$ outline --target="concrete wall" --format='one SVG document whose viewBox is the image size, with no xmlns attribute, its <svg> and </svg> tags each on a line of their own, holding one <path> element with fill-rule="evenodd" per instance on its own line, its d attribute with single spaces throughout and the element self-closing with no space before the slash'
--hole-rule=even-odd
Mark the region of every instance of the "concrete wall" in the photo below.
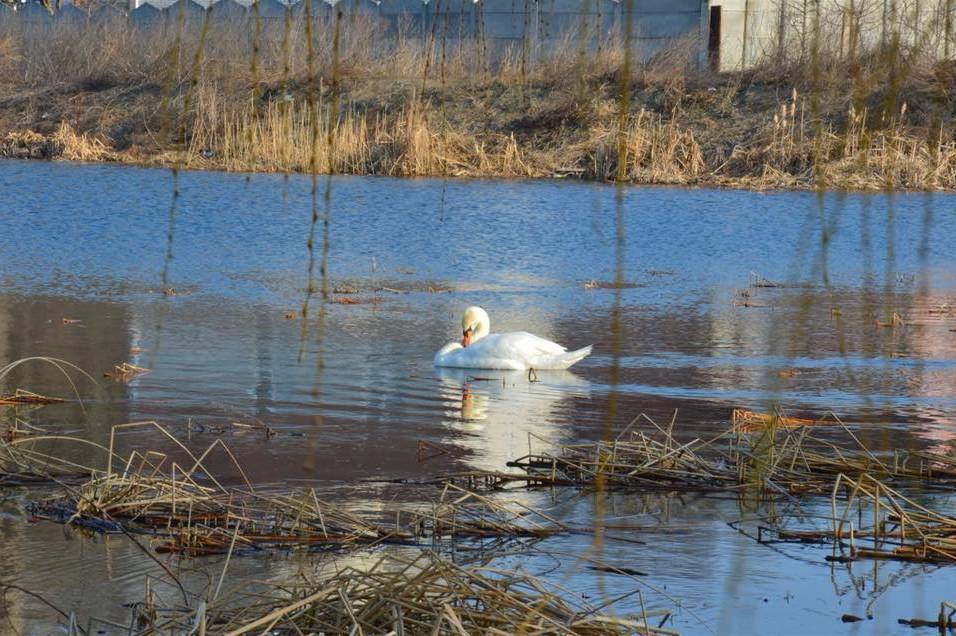
<svg viewBox="0 0 956 636">
<path fill-rule="evenodd" d="M 730 71 L 748 67 L 782 52 L 791 59 L 807 59 L 819 6 L 819 45 L 826 55 L 849 55 L 897 40 L 904 46 L 918 46 L 938 57 L 956 55 L 956 0 L 634 0 L 633 45 L 638 57 L 645 61 L 664 51 L 680 47 L 701 66 L 707 63 L 710 7 L 720 8 L 719 70 Z M 490 58 L 519 49 L 533 56 L 538 52 L 580 45 L 582 37 L 592 48 L 608 37 L 619 43 L 625 19 L 623 2 L 612 0 L 457 0 L 339 0 L 344 14 L 379 16 L 391 32 L 424 39 L 435 33 L 436 41 L 474 38 L 484 43 Z M 211 2 L 216 19 L 242 19 L 249 16 L 250 0 L 180 0 L 189 18 L 200 18 Z M 131 0 L 131 19 L 140 26 L 162 22 L 179 13 L 177 0 Z M 300 20 L 304 2 L 288 5 L 280 0 L 259 0 L 259 15 L 266 20 L 282 21 L 287 5 Z M 53 21 L 49 13 L 34 2 L 18 6 L 17 19 L 36 22 Z M 313 0 L 313 14 L 330 17 L 335 9 L 324 0 Z M 946 13 L 949 12 L 950 34 L 946 37 Z M 0 12 L 9 19 L 13 11 Z"/>
<path fill-rule="evenodd" d="M 805 59 L 809 55 L 814 37 L 814 24 L 819 23 L 819 35 L 816 39 L 821 52 L 840 57 L 863 53 L 894 41 L 905 47 L 919 46 L 926 54 L 937 57 L 952 57 L 956 52 L 956 0 L 819 0 L 818 4 L 812 0 L 712 0 L 711 5 L 721 8 L 720 70 L 737 70 L 781 53 L 791 58 Z M 950 34 L 946 33 L 946 12 L 950 15 Z"/>
<path fill-rule="evenodd" d="M 436 41 L 478 38 L 484 42 L 491 57 L 524 47 L 534 50 L 545 50 L 563 46 L 577 46 L 582 36 L 595 46 L 600 39 L 620 37 L 625 17 L 623 4 L 612 0 L 482 0 L 477 3 L 471 0 L 383 0 L 377 3 L 370 0 L 341 0 L 340 5 L 345 15 L 371 15 L 381 18 L 390 32 L 425 39 L 434 35 Z M 692 56 L 702 60 L 701 43 L 706 41 L 706 22 L 702 22 L 708 0 L 634 0 L 633 27 L 633 46 L 639 57 L 646 60 L 678 43 L 691 48 Z M 163 18 L 179 10 L 172 0 L 131 0 L 139 4 L 132 12 L 133 19 L 141 24 Z M 249 6 L 248 0 L 221 0 L 212 4 L 215 15 L 226 14 L 222 9 L 228 1 L 230 15 L 235 15 L 236 2 Z M 263 0 L 261 15 L 267 18 L 281 19 L 281 13 L 274 10 L 278 3 L 273 0 Z M 314 0 L 312 10 L 315 15 L 332 15 L 332 6 L 323 0 Z M 205 5 L 208 0 L 186 0 L 187 16 L 202 15 L 194 10 Z M 301 18 L 304 6 L 302 1 L 290 6 L 294 15 Z M 161 15 L 155 8 L 166 9 Z"/>
<path fill-rule="evenodd" d="M 397 27 L 400 21 L 404 21 L 409 31 L 424 37 L 434 31 L 437 37 L 484 37 L 489 45 L 498 49 L 519 48 L 527 44 L 547 48 L 574 44 L 582 37 L 595 41 L 609 36 L 620 37 L 625 18 L 623 4 L 608 0 L 482 0 L 478 3 L 467 0 L 433 0 L 427 4 L 414 0 L 384 0 L 375 12 Z M 640 57 L 646 59 L 683 40 L 692 40 L 696 49 L 701 41 L 701 12 L 705 4 L 700 0 L 635 0 L 633 18 L 633 43 Z"/>
</svg>

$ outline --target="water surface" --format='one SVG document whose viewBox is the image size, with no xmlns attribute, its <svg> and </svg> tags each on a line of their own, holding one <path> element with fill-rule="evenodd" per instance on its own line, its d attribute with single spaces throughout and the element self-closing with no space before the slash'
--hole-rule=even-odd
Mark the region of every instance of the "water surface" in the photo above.
<svg viewBox="0 0 956 636">
<path fill-rule="evenodd" d="M 832 410 L 880 449 L 911 445 L 951 453 L 956 447 L 956 251 L 956 196 L 932 194 L 864 195 L 627 188 L 569 182 L 407 180 L 353 177 L 333 178 L 327 260 L 329 304 L 313 293 L 306 322 L 299 315 L 309 287 L 310 182 L 297 176 L 182 173 L 175 208 L 169 171 L 110 166 L 0 161 L 0 212 L 5 230 L 0 236 L 0 351 L 4 362 L 35 355 L 61 357 L 89 372 L 93 380 L 73 376 L 85 401 L 21 413 L 35 426 L 107 444 L 114 424 L 155 419 L 197 449 L 223 438 L 256 483 L 310 484 L 360 510 L 379 510 L 390 499 L 424 500 L 436 495 L 430 488 L 391 488 L 378 480 L 422 477 L 469 468 L 497 470 L 530 448 L 599 438 L 644 413 L 664 423 L 674 417 L 680 438 L 723 430 L 734 407 L 765 411 L 776 405 L 797 416 L 818 417 Z M 819 547 L 773 552 L 725 525 L 750 513 L 733 501 L 695 496 L 653 498 L 615 494 L 605 507 L 611 517 L 654 525 L 656 532 L 628 531 L 645 544 L 609 541 L 601 558 L 647 572 L 646 603 L 679 608 L 675 626 L 687 633 L 899 632 L 896 618 L 932 617 L 956 583 L 953 570 L 883 563 L 868 571 L 826 564 Z M 128 621 L 123 603 L 142 599 L 143 573 L 157 567 L 123 537 L 81 538 L 50 524 L 26 524 L 22 503 L 38 493 L 9 488 L 0 520 L 7 579 L 79 613 Z M 459 336 L 459 314 L 471 303 L 490 310 L 493 330 L 528 330 L 575 348 L 594 343 L 594 354 L 569 371 L 537 374 L 436 371 L 430 363 L 436 349 Z M 517 561 L 595 596 L 633 589 L 634 581 L 594 574 L 581 562 L 526 555 Z M 70 386 L 50 367 L 30 363 L 10 374 L 5 387 L 69 396 Z M 587 526 L 594 515 L 593 498 L 569 492 L 526 496 L 560 517 Z M 11 591 L 6 616 L 22 631 L 57 621 L 48 608 Z M 116 447 L 176 451 L 154 428 L 142 427 L 117 432 Z M 288 560 L 251 557 L 236 565 L 235 576 L 279 576 Z M 124 383 L 102 377 L 120 361 L 151 367 L 151 373 Z M 577 554 L 592 544 L 586 532 L 538 547 Z M 321 286 L 322 222 L 317 224 L 312 255 L 316 290 Z M 53 450 L 92 464 L 103 457 L 59 442 Z M 419 462 L 420 440 L 440 445 L 449 452 Z M 844 626 L 840 614 L 869 612 L 874 621 Z M 612 349 L 611 323 L 616 306 L 620 316 L 620 352 Z M 231 423 L 264 423 L 277 432 L 272 438 Z M 212 462 L 224 479 L 240 479 L 228 461 Z M 215 572 L 222 565 L 212 558 L 198 566 Z M 890 329 L 894 312 L 910 324 Z M 618 261 L 625 286 L 614 289 Z M 606 421 L 612 394 L 618 416 Z"/>
</svg>

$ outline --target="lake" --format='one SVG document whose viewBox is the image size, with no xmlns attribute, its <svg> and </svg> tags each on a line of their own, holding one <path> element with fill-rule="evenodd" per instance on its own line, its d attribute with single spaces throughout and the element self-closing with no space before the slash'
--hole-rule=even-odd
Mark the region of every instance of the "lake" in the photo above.
<svg viewBox="0 0 956 636">
<path fill-rule="evenodd" d="M 44 430 L 109 445 L 112 425 L 156 420 L 197 450 L 222 438 L 255 484 L 308 485 L 358 511 L 380 511 L 387 501 L 427 501 L 436 488 L 392 483 L 469 469 L 500 470 L 530 449 L 600 439 L 644 414 L 688 438 L 722 431 L 735 407 L 817 419 L 831 411 L 878 448 L 925 448 L 953 454 L 956 440 L 956 196 L 939 194 L 828 194 L 607 186 L 569 181 L 419 180 L 349 177 L 320 178 L 313 196 L 310 177 L 183 172 L 175 183 L 169 170 L 60 163 L 1 161 L 0 352 L 4 363 L 30 356 L 59 357 L 91 375 L 70 374 L 83 401 L 7 414 Z M 727 524 L 760 516 L 726 495 L 602 494 L 600 515 L 637 528 L 600 546 L 604 561 L 646 572 L 646 604 L 677 609 L 672 626 L 684 633 L 910 633 L 897 618 L 934 618 L 943 599 L 953 601 L 954 569 L 905 563 L 832 564 L 818 545 L 768 549 Z M 48 522 L 29 523 L 23 504 L 49 494 L 45 489 L 12 487 L 2 491 L 3 580 L 36 592 L 85 621 L 91 615 L 128 623 L 128 603 L 143 599 L 143 574 L 159 568 L 123 536 L 85 537 Z M 460 313 L 475 303 L 490 311 L 493 331 L 527 330 L 575 349 L 593 343 L 594 353 L 567 372 L 512 373 L 435 370 L 431 358 L 444 343 L 460 338 Z M 634 587 L 631 579 L 599 575 L 574 556 L 595 548 L 587 533 L 554 538 L 512 561 L 593 597 L 618 595 Z M 596 514 L 596 496 L 571 489 L 513 495 L 563 520 L 587 526 Z M 11 590 L 0 616 L 23 633 L 48 632 L 60 619 L 48 606 Z M 32 361 L 8 374 L 4 388 L 70 397 L 71 385 L 52 366 Z M 276 576 L 301 566 L 302 555 L 236 558 L 229 578 Z M 172 442 L 152 427 L 119 429 L 115 442 L 121 455 L 135 448 L 176 452 Z M 97 451 L 55 441 L 49 449 L 83 462 L 98 461 Z M 152 371 L 122 383 L 102 376 L 124 361 Z M 221 559 L 173 561 L 178 568 L 219 573 Z M 241 476 L 227 460 L 216 458 L 220 478 L 237 482 Z M 235 424 L 265 424 L 276 432 L 271 438 Z M 844 614 L 873 615 L 872 621 L 843 626 Z M 443 449 L 432 457 L 420 457 L 421 442 Z M 891 328 L 894 312 L 909 324 Z"/>
</svg>

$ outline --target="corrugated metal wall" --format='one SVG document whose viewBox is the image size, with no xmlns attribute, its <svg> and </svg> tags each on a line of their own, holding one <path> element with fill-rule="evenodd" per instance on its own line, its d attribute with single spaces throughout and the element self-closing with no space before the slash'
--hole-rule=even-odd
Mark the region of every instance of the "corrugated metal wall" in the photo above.
<svg viewBox="0 0 956 636">
<path fill-rule="evenodd" d="M 367 0 L 342 0 L 340 5 L 345 15 L 376 15 L 384 21 L 389 31 L 423 39 L 434 33 L 436 39 L 478 38 L 485 42 L 490 57 L 527 46 L 533 53 L 564 46 L 578 46 L 582 38 L 594 47 L 600 40 L 619 35 L 624 19 L 624 5 L 610 0 L 482 0 L 478 3 L 468 0 L 387 0 L 377 3 Z M 648 59 L 665 49 L 678 45 L 690 48 L 693 56 L 703 60 L 707 24 L 703 19 L 707 11 L 707 0 L 634 0 L 633 39 L 635 50 L 642 59 Z M 134 20 L 143 23 L 160 19 L 164 15 L 155 11 L 156 7 L 164 8 L 166 14 L 177 11 L 169 0 L 154 0 L 141 5 L 132 12 Z M 280 18 L 284 10 L 275 0 L 261 0 L 259 14 L 266 18 Z M 215 15 L 234 15 L 235 0 L 221 0 L 213 5 Z M 313 14 L 330 16 L 334 8 L 324 1 L 315 0 Z M 178 0 L 188 3 L 187 15 L 194 16 L 200 5 L 193 0 Z M 291 7 L 296 16 L 302 17 L 302 1 Z"/>
</svg>

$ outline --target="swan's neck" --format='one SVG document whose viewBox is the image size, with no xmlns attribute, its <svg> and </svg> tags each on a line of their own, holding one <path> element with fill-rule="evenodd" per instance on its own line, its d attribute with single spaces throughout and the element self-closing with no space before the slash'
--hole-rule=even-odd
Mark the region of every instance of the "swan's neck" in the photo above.
<svg viewBox="0 0 956 636">
<path fill-rule="evenodd" d="M 478 320 L 475 331 L 472 337 L 472 342 L 477 341 L 486 336 L 490 333 L 490 323 L 486 316 L 482 316 Z"/>
</svg>

